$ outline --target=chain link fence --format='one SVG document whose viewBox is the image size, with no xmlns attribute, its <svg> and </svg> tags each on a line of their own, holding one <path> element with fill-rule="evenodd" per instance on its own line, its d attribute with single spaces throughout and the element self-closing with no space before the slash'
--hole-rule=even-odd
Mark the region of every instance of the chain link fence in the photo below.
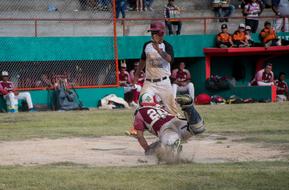
<svg viewBox="0 0 289 190">
<path fill-rule="evenodd" d="M 79 88 L 102 87 L 117 86 L 117 72 L 115 50 L 115 45 L 112 4 L 112 0 L 20 0 L 0 0 L 0 47 L 6 47 L 0 50 L 1 54 L 7 56 L 0 56 L 0 71 L 8 71 L 10 75 L 10 80 L 14 82 L 19 89 L 41 89 L 50 87 L 60 79 L 66 78 L 75 87 Z M 78 49 L 74 47 L 74 52 L 79 56 L 66 56 L 71 50 L 71 45 L 78 47 L 77 43 L 87 43 L 87 39 L 93 37 L 103 41 L 100 46 L 95 39 L 95 49 L 91 43 L 86 49 L 81 44 Z M 44 48 L 45 42 L 38 42 L 38 46 L 26 46 L 30 43 L 35 43 L 33 36 L 51 43 Z M 32 37 L 30 42 L 22 44 L 21 39 L 27 39 L 27 37 Z M 69 37 L 73 37 L 70 45 L 66 44 Z M 60 48 L 55 51 L 53 42 Z M 20 42 L 15 42 L 14 37 L 20 38 Z M 37 53 L 44 54 L 37 56 L 30 56 Z M 100 56 L 94 56 L 94 51 Z M 38 48 L 44 51 L 36 51 Z M 100 49 L 102 53 L 99 53 Z"/>
</svg>

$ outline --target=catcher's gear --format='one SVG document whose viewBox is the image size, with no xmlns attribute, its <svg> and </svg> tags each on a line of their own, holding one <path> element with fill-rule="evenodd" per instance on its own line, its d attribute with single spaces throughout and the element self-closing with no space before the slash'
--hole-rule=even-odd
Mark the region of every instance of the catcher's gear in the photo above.
<svg viewBox="0 0 289 190">
<path fill-rule="evenodd" d="M 205 130 L 205 126 L 204 122 L 202 118 L 194 107 L 194 105 L 192 104 L 190 105 L 183 105 L 182 107 L 182 111 L 183 109 L 186 118 L 188 122 L 188 129 L 191 133 L 196 135 L 197 134 L 203 133 Z"/>
<path fill-rule="evenodd" d="M 155 33 L 156 34 L 160 36 L 164 36 L 165 32 L 165 24 L 163 22 L 159 21 L 154 21 L 156 22 L 152 22 L 148 31 L 149 32 Z"/>
<path fill-rule="evenodd" d="M 188 95 L 181 95 L 176 97 L 176 102 L 182 106 L 185 105 L 191 105 L 193 103 L 193 99 Z"/>
</svg>

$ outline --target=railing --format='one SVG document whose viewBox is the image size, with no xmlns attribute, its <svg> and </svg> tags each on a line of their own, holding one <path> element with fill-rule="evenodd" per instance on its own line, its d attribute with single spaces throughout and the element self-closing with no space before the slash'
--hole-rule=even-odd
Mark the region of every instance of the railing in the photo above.
<svg viewBox="0 0 289 190">
<path fill-rule="evenodd" d="M 19 21 L 24 23 L 25 22 L 33 22 L 33 26 L 34 30 L 32 36 L 37 37 L 39 36 L 39 30 L 40 22 L 64 22 L 62 23 L 69 22 L 81 22 L 79 23 L 86 22 L 111 22 L 111 27 L 114 27 L 113 24 L 114 19 L 110 19 L 104 18 L 106 19 L 98 18 L 87 18 L 83 19 L 71 18 L 0 18 L 0 23 L 4 21 L 15 22 Z M 122 19 L 116 19 L 116 22 L 121 24 L 122 30 L 122 35 L 119 31 L 116 36 L 127 35 L 128 35 L 126 31 L 129 26 L 130 28 L 130 23 L 136 23 L 141 21 L 144 22 L 148 22 L 145 24 L 149 25 L 150 21 L 154 21 L 158 20 L 160 21 L 164 21 L 164 18 L 126 18 Z M 201 21 L 202 25 L 202 29 L 200 30 L 202 34 L 208 34 L 209 32 L 208 27 L 211 23 L 212 21 L 217 20 L 220 18 L 212 17 L 189 17 L 185 18 L 180 18 L 177 20 L 188 23 L 187 22 Z M 281 17 L 271 16 L 261 16 L 260 15 L 259 20 L 271 19 L 272 20 Z M 229 17 L 230 20 L 236 20 L 245 19 L 245 17 Z M 89 34 L 86 36 L 93 36 L 93 34 Z M 118 28 L 120 26 L 119 25 L 114 26 Z M 217 32 L 219 30 L 215 28 Z M 233 23 L 235 22 L 231 22 L 229 23 Z M 108 34 L 104 34 L 102 35 L 106 35 Z M 5 36 L 9 36 L 9 33 L 8 35 Z M 113 33 L 110 34 L 113 35 Z"/>
</svg>

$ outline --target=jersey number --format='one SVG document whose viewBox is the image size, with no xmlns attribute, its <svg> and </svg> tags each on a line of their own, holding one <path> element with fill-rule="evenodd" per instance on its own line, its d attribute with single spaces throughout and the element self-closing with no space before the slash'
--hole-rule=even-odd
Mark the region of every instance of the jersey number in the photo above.
<svg viewBox="0 0 289 190">
<path fill-rule="evenodd" d="M 148 115 L 152 121 L 153 121 L 157 120 L 161 118 L 165 118 L 166 117 L 168 113 L 166 111 L 158 109 L 157 110 L 155 109 L 149 109 L 147 112 Z"/>
</svg>

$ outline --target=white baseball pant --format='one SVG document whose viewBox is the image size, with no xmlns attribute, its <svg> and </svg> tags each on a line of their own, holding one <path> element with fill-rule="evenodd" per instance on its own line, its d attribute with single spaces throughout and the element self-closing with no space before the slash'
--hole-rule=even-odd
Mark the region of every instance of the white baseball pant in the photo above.
<svg viewBox="0 0 289 190">
<path fill-rule="evenodd" d="M 140 94 L 142 95 L 143 94 L 148 92 L 159 96 L 161 99 L 167 111 L 171 114 L 176 116 L 178 113 L 178 109 L 176 104 L 174 94 L 173 96 L 173 91 L 169 77 L 166 78 L 166 79 L 159 82 L 157 82 L 145 81 L 142 89 Z"/>
<path fill-rule="evenodd" d="M 192 98 L 194 101 L 194 87 L 193 83 L 189 82 L 186 86 L 179 86 L 176 84 L 172 84 L 173 92 L 175 98 L 176 98 L 177 92 L 182 92 L 180 93 L 188 92 L 189 94 Z"/>
<path fill-rule="evenodd" d="M 30 109 L 34 108 L 33 107 L 33 105 L 30 93 L 28 92 L 20 92 L 17 96 L 12 92 L 11 92 L 6 95 L 4 95 L 4 99 L 6 100 L 6 104 L 13 109 L 17 109 L 18 107 L 18 100 L 25 100 L 27 102 L 29 110 Z"/>
</svg>

